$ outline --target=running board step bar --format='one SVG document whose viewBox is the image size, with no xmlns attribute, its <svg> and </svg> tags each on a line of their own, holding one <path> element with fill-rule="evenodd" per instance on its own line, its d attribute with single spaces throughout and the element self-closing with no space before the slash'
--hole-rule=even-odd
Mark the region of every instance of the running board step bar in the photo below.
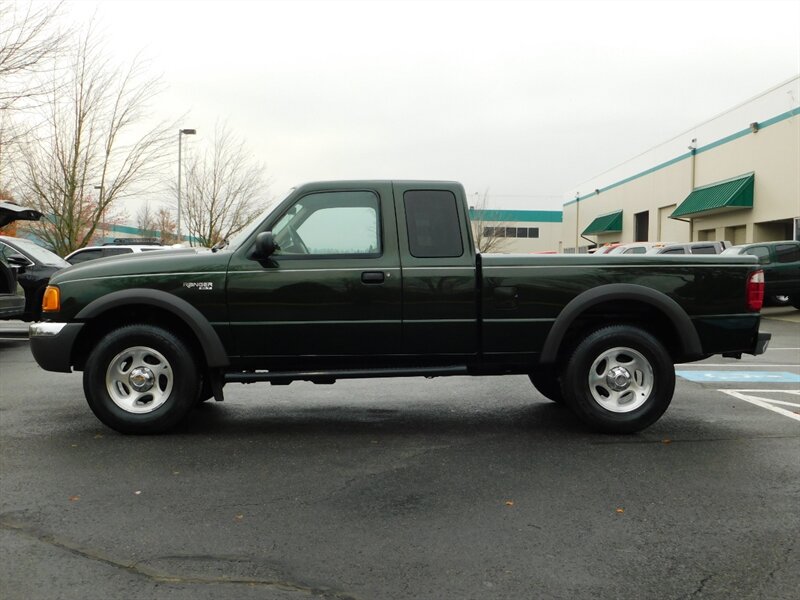
<svg viewBox="0 0 800 600">
<path fill-rule="evenodd" d="M 430 377 L 464 375 L 470 374 L 466 366 L 450 366 L 448 367 L 392 368 L 380 369 L 315 370 L 309 371 L 265 371 L 229 372 L 224 374 L 225 383 L 237 382 L 242 383 L 269 382 L 278 385 L 286 385 L 294 381 L 307 381 L 324 384 L 332 383 L 340 379 L 402 377 L 419 376 Z"/>
</svg>

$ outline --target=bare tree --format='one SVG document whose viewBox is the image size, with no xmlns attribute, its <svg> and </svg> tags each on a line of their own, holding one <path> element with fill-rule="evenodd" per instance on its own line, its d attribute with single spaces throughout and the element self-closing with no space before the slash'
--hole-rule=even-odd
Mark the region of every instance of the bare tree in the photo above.
<svg viewBox="0 0 800 600">
<path fill-rule="evenodd" d="M 488 190 L 486 190 L 481 198 L 476 201 L 475 205 L 470 207 L 470 217 L 476 249 L 481 253 L 500 252 L 508 245 L 508 239 L 505 234 L 506 225 L 498 221 L 499 213 L 488 208 Z"/>
<path fill-rule="evenodd" d="M 176 222 L 172 215 L 172 213 L 167 207 L 160 207 L 155 215 L 155 228 L 160 236 L 162 244 L 173 244 L 177 242 L 176 227 Z"/>
<path fill-rule="evenodd" d="M 193 243 L 203 246 L 212 246 L 241 230 L 268 206 L 267 190 L 269 184 L 264 178 L 264 166 L 253 161 L 251 153 L 246 150 L 244 141 L 236 136 L 223 124 L 217 124 L 209 151 L 192 161 L 187 169 L 186 183 L 182 203 L 186 227 Z"/>
<path fill-rule="evenodd" d="M 139 209 L 136 216 L 137 222 L 137 228 L 141 231 L 144 236 L 154 236 L 157 231 L 157 216 L 151 209 L 149 201 L 146 201 Z"/>
<path fill-rule="evenodd" d="M 55 22 L 61 11 L 62 3 L 38 5 L 0 0 L 0 185 L 4 184 L 3 174 L 9 161 L 9 152 L 15 141 L 27 131 L 22 120 L 14 117 L 18 111 L 31 108 L 31 102 L 40 99 L 50 88 L 43 83 L 41 75 L 51 70 L 58 54 L 63 50 L 68 33 L 58 29 Z"/>
<path fill-rule="evenodd" d="M 59 82 L 53 82 L 50 95 L 42 108 L 43 123 L 21 145 L 18 183 L 22 200 L 49 216 L 32 225 L 38 236 L 58 253 L 64 255 L 89 243 L 101 223 L 114 215 L 116 201 L 127 196 L 165 166 L 167 146 L 172 140 L 169 127 L 163 123 L 149 129 L 143 127 L 149 102 L 160 88 L 159 80 L 145 77 L 145 64 L 137 58 L 125 69 L 114 68 L 103 58 L 104 52 L 89 27 L 79 40 L 69 65 L 68 87 L 58 87 Z"/>
<path fill-rule="evenodd" d="M 22 99 L 29 98 L 46 93 L 47 88 L 32 76 L 48 71 L 67 39 L 67 33 L 56 28 L 56 20 L 61 10 L 62 3 L 40 4 L 29 3 L 25 5 L 7 0 L 0 0 L 0 110 L 7 110 Z"/>
</svg>

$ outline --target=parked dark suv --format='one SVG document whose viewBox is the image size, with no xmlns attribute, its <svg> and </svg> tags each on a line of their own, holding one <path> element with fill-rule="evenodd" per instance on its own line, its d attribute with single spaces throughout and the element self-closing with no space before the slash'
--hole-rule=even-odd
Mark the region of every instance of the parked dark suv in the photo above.
<svg viewBox="0 0 800 600">
<path fill-rule="evenodd" d="M 25 306 L 25 301 L 24 292 L 17 282 L 16 277 L 16 272 L 5 259 L 0 256 L 0 319 L 15 319 L 21 317 Z"/>
<path fill-rule="evenodd" d="M 18 265 L 11 263 L 0 251 L 0 319 L 17 319 L 23 317 L 26 302 L 24 292 L 17 280 Z M 35 210 L 0 200 L 0 227 L 3 227 L 17 220 L 39 220 L 43 214 Z"/>
<path fill-rule="evenodd" d="M 735 246 L 724 251 L 722 255 L 751 255 L 757 257 L 765 275 L 765 300 L 770 300 L 772 304 L 786 304 L 790 303 L 796 308 L 800 309 L 800 242 L 787 240 L 786 241 L 762 242 Z"/>
<path fill-rule="evenodd" d="M 0 235 L 0 254 L 13 266 L 18 268 L 17 278 L 25 293 L 25 304 L 22 319 L 26 321 L 34 321 L 39 320 L 41 313 L 41 306 L 43 294 L 51 276 L 59 270 L 70 266 L 70 264 L 54 253 L 27 239 Z"/>
</svg>

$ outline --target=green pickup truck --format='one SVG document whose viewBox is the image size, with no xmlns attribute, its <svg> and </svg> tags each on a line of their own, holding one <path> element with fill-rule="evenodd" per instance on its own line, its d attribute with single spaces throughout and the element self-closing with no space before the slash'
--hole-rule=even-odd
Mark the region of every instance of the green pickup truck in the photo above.
<svg viewBox="0 0 800 600">
<path fill-rule="evenodd" d="M 684 256 L 482 255 L 474 250 L 465 192 L 459 183 L 422 181 L 349 181 L 306 184 L 296 189 L 271 212 L 230 241 L 211 249 L 185 249 L 96 260 L 57 272 L 43 299 L 44 321 L 30 327 L 32 353 L 44 369 L 61 372 L 81 370 L 87 403 L 104 424 L 123 433 L 158 433 L 174 427 L 199 403 L 212 398 L 222 401 L 224 384 L 262 382 L 288 384 L 298 379 L 326 385 L 345 378 L 526 374 L 543 396 L 566 405 L 591 428 L 610 433 L 635 433 L 656 421 L 668 407 L 675 387 L 674 364 L 719 354 L 730 357 L 764 353 L 770 335 L 758 332 L 764 280 L 755 257 Z"/>
</svg>

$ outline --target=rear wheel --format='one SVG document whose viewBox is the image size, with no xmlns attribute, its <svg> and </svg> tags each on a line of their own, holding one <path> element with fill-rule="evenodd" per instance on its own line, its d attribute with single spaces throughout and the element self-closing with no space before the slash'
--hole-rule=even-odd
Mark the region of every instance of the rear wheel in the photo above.
<svg viewBox="0 0 800 600">
<path fill-rule="evenodd" d="M 207 373 L 202 376 L 201 383 L 198 387 L 198 395 L 196 399 L 196 404 L 202 404 L 214 398 L 214 394 L 210 382 L 210 377 Z"/>
<path fill-rule="evenodd" d="M 787 295 L 777 295 L 766 298 L 764 305 L 775 306 L 786 306 L 790 305 L 791 301 L 790 297 Z"/>
<path fill-rule="evenodd" d="M 166 330 L 152 325 L 140 324 L 122 327 L 103 337 L 90 354 L 86 363 L 83 379 L 85 395 L 92 411 L 104 424 L 122 433 L 137 434 L 159 433 L 168 430 L 183 420 L 194 405 L 199 393 L 201 383 L 195 358 L 189 347 L 178 337 Z"/>
<path fill-rule="evenodd" d="M 577 416 L 594 430 L 610 433 L 632 433 L 644 429 L 660 418 L 670 404 L 674 392 L 675 376 L 673 363 L 669 354 L 661 343 L 649 333 L 639 328 L 626 325 L 615 325 L 594 331 L 578 344 L 567 364 L 562 381 L 565 401 Z"/>
</svg>

